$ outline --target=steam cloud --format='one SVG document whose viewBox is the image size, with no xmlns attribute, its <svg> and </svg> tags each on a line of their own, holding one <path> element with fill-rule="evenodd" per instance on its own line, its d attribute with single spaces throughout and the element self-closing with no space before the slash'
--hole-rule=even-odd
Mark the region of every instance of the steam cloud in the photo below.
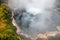
<svg viewBox="0 0 60 40">
<path fill-rule="evenodd" d="M 55 4 L 56 0 L 9 0 L 8 3 L 9 3 L 9 7 L 14 10 L 14 18 L 17 22 L 17 23 L 20 27 L 23 33 L 26 33 L 30 35 L 36 35 L 38 33 L 42 32 L 51 31 L 55 30 L 55 27 L 59 25 L 60 21 L 59 23 L 60 17 L 60 15 L 57 14 L 60 14 L 58 11 L 54 11 L 56 10 L 54 9 L 56 5 Z M 21 28 L 21 26 L 22 26 L 22 27 Z"/>
</svg>

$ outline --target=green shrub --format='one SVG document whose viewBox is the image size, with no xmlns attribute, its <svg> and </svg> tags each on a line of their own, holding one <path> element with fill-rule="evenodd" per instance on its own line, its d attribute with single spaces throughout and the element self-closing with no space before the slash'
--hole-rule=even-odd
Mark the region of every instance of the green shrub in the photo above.
<svg viewBox="0 0 60 40">
<path fill-rule="evenodd" d="M 9 8 L 7 3 L 2 3 L 0 6 L 0 40 L 23 40 L 23 38 L 17 35 L 15 32 L 14 28 L 15 28 L 12 24 L 11 16 L 11 12 Z"/>
</svg>

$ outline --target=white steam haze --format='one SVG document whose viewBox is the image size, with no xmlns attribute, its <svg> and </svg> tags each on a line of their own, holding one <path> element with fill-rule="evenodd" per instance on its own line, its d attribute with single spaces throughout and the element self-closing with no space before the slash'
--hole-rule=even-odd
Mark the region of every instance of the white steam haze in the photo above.
<svg viewBox="0 0 60 40">
<path fill-rule="evenodd" d="M 15 20 L 16 20 L 17 24 L 17 26 L 18 24 L 20 28 L 21 26 L 22 25 L 21 31 L 24 33 L 31 35 L 36 35 L 37 33 L 44 32 L 57 30 L 56 29 L 55 30 L 56 26 L 60 26 L 59 24 L 60 22 L 59 23 L 60 17 L 59 13 L 60 15 L 60 13 L 54 9 L 56 5 L 55 5 L 57 0 L 9 0 L 8 3 L 9 3 L 9 7 L 14 10 L 16 10 L 12 13 L 14 14 L 14 13 L 18 14 L 18 15 Z M 25 9 L 27 11 L 22 13 L 21 13 L 21 9 Z M 22 15 L 24 16 L 19 20 L 21 14 Z M 29 16 L 32 15 L 34 16 Z M 20 22 L 22 23 L 21 25 Z M 29 22 L 30 23 L 28 23 L 28 22 Z M 28 28 L 27 26 L 28 25 Z"/>
<path fill-rule="evenodd" d="M 9 4 L 11 8 L 24 8 L 22 7 L 26 8 L 30 7 L 31 8 L 32 7 L 37 8 L 42 10 L 48 7 L 49 9 L 49 7 L 53 7 L 55 2 L 55 0 L 9 0 Z"/>
</svg>

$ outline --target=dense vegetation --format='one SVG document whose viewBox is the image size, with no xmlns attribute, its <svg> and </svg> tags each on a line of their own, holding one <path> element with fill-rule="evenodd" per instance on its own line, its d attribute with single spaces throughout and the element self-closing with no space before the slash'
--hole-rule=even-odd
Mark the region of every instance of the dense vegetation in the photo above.
<svg viewBox="0 0 60 40">
<path fill-rule="evenodd" d="M 11 22 L 12 22 L 11 17 L 11 13 L 7 3 L 1 3 L 0 6 L 0 40 L 23 40 L 23 38 L 17 35 L 14 30 L 15 27 L 13 26 Z"/>
</svg>

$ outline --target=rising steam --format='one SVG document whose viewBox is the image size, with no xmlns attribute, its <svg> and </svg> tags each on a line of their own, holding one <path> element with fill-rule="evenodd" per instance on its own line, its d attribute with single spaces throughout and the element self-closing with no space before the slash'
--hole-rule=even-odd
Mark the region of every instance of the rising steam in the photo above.
<svg viewBox="0 0 60 40">
<path fill-rule="evenodd" d="M 13 14 L 16 16 L 14 16 L 18 26 L 21 28 L 22 25 L 22 29 L 21 29 L 23 33 L 25 33 L 31 35 L 36 35 L 38 33 L 42 32 L 51 31 L 55 30 L 55 28 L 58 24 L 59 26 L 60 21 L 59 23 L 60 17 L 58 14 L 60 13 L 56 11 L 55 11 L 54 7 L 55 9 L 55 4 L 56 0 L 9 0 L 8 3 L 9 3 L 9 7 L 13 10 L 14 10 Z M 20 18 L 20 19 L 19 20 L 19 18 Z M 56 20 L 56 18 L 57 18 L 57 19 Z"/>
</svg>

